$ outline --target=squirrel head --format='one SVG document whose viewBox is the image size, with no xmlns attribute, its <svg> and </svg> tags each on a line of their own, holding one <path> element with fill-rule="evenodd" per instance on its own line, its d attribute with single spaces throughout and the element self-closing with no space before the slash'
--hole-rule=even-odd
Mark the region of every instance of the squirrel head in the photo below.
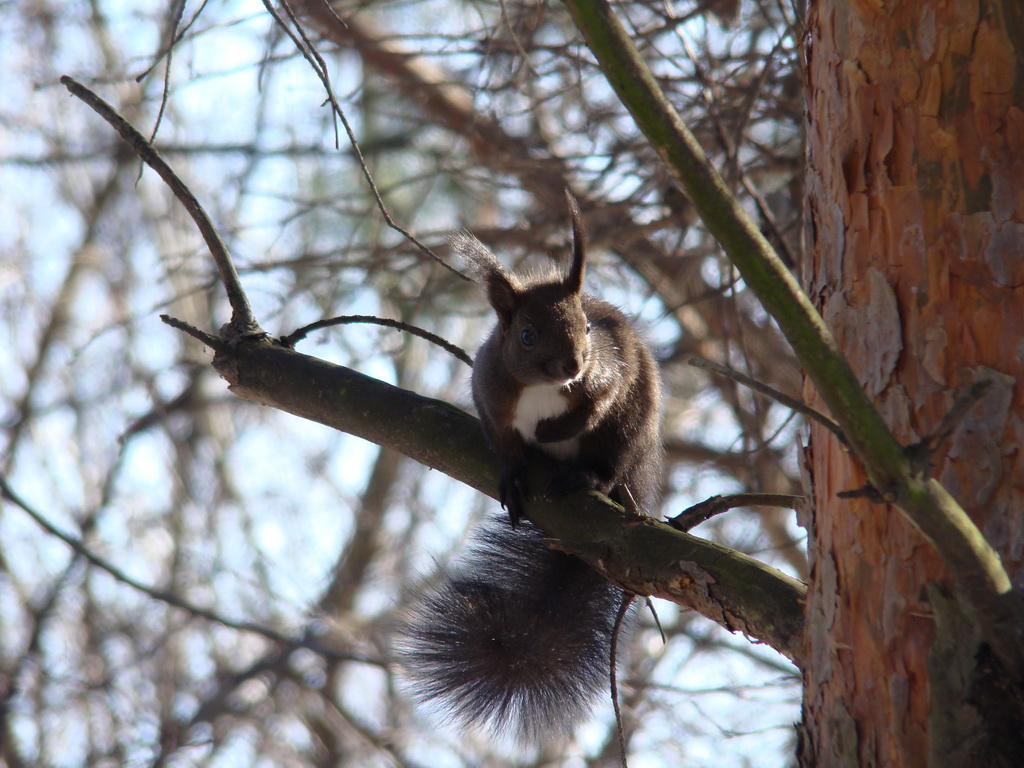
<svg viewBox="0 0 1024 768">
<path fill-rule="evenodd" d="M 582 291 L 585 263 L 585 243 L 580 214 L 575 200 L 567 191 L 573 231 L 573 257 L 567 274 L 540 278 L 510 274 L 480 241 L 467 231 L 456 232 L 448 239 L 452 249 L 460 254 L 472 273 L 475 281 L 484 288 L 490 304 L 497 314 L 502 359 L 510 374 L 523 386 L 535 384 L 570 384 L 585 373 L 590 353 L 590 325 L 582 305 Z"/>
</svg>

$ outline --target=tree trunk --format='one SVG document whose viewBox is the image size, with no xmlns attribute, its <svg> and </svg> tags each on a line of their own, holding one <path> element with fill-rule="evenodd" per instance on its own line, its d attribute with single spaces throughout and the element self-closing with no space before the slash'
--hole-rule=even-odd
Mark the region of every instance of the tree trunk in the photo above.
<svg viewBox="0 0 1024 768">
<path fill-rule="evenodd" d="M 810 4 L 807 40 L 810 245 L 804 283 L 868 392 L 900 440 L 908 446 L 932 434 L 955 401 L 980 379 L 993 383 L 934 456 L 934 475 L 956 497 L 1000 554 L 1016 585 L 1021 583 L 1024 546 L 1024 351 L 1024 20 L 1020 2 L 827 0 Z M 828 766 L 1001 765 L 1021 744 L 1020 700 L 1002 690 L 971 625 L 950 595 L 948 575 L 925 538 L 890 506 L 836 496 L 865 484 L 863 471 L 824 429 L 814 428 L 806 458 L 816 501 L 808 524 L 812 569 L 808 600 L 802 765 Z"/>
</svg>

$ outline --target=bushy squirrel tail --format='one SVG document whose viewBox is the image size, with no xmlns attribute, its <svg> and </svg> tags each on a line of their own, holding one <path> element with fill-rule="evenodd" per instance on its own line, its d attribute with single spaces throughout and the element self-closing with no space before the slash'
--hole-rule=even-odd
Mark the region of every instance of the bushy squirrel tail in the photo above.
<svg viewBox="0 0 1024 768">
<path fill-rule="evenodd" d="M 611 636 L 623 593 L 577 558 L 546 548 L 540 529 L 525 521 L 515 531 L 499 516 L 486 521 L 471 539 L 464 555 L 438 587 L 423 596 L 404 625 L 396 651 L 415 699 L 433 702 L 463 728 L 481 727 L 535 744 L 556 733 L 569 733 L 589 714 L 596 698 L 609 687 Z"/>
</svg>

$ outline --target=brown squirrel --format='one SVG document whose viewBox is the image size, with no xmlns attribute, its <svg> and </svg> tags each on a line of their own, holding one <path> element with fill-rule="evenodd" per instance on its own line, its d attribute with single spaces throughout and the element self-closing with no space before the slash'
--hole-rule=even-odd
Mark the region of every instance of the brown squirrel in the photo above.
<svg viewBox="0 0 1024 768">
<path fill-rule="evenodd" d="M 546 548 L 541 531 L 524 521 L 525 446 L 532 443 L 561 462 L 545 491 L 555 497 L 583 488 L 596 489 L 634 510 L 650 511 L 658 496 L 663 462 L 660 434 L 660 379 L 654 358 L 624 314 L 612 305 L 582 291 L 586 253 L 581 217 L 575 200 L 567 193 L 573 229 L 573 257 L 567 275 L 536 278 L 509 274 L 479 240 L 464 231 L 449 238 L 485 291 L 499 320 L 474 359 L 472 395 L 486 436 L 501 461 L 499 495 L 513 526 L 491 519 L 474 537 L 460 565 L 420 602 L 405 626 L 399 652 L 416 699 L 437 701 L 464 726 L 485 725 L 535 743 L 553 732 L 568 732 L 588 713 L 594 699 L 608 681 L 612 630 L 623 593 L 577 558 Z"/>
</svg>

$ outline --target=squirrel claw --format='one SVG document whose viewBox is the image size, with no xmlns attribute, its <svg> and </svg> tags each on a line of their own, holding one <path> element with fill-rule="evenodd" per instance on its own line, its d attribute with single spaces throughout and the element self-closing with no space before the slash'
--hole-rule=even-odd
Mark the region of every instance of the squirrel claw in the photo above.
<svg viewBox="0 0 1024 768">
<path fill-rule="evenodd" d="M 516 528 L 523 515 L 523 503 L 524 489 L 521 474 L 521 470 L 517 469 L 503 471 L 499 483 L 499 499 L 502 507 L 508 511 L 511 527 Z"/>
<path fill-rule="evenodd" d="M 507 508 L 510 526 L 514 529 L 518 528 L 518 525 L 522 517 L 521 511 L 517 511 L 512 505 Z"/>
</svg>

